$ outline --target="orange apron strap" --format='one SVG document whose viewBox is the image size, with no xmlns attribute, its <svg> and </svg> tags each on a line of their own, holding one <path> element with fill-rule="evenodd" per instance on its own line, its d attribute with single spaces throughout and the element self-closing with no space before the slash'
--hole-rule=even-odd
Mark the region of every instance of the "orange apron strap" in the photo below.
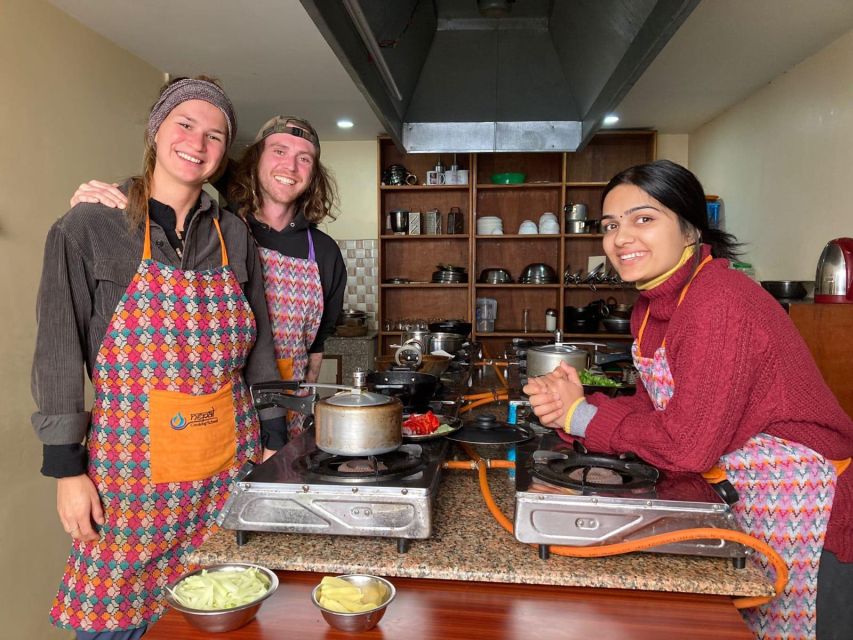
<svg viewBox="0 0 853 640">
<path fill-rule="evenodd" d="M 851 463 L 851 457 L 843 460 L 829 460 L 835 468 L 837 476 L 841 476 L 847 469 Z"/>
<path fill-rule="evenodd" d="M 223 267 L 229 265 L 227 251 L 218 220 L 214 216 L 213 221 L 216 228 L 219 238 L 221 247 L 221 259 Z"/>
<path fill-rule="evenodd" d="M 151 260 L 151 250 L 150 227 L 150 217 L 146 215 L 145 226 L 145 230 L 144 239 L 142 260 Z"/>
<path fill-rule="evenodd" d="M 677 304 L 678 307 L 683 300 L 690 286 L 695 278 L 705 265 L 713 259 L 712 255 L 709 255 L 705 257 L 691 276 L 688 282 L 681 291 Z M 640 327 L 638 331 L 637 341 L 637 353 L 638 357 L 641 357 L 641 345 L 643 336 L 650 314 L 650 305 L 647 309 Z M 665 346 L 666 337 L 664 339 L 661 346 Z"/>
</svg>

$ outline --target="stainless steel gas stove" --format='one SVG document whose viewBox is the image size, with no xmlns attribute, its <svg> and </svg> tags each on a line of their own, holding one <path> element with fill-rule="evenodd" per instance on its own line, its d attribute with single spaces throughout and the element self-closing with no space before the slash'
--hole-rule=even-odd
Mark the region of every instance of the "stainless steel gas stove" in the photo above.
<svg viewBox="0 0 853 640">
<path fill-rule="evenodd" d="M 554 433 L 548 433 L 539 440 L 519 447 L 517 454 L 515 523 L 515 536 L 520 542 L 539 544 L 540 558 L 548 558 L 550 545 L 587 547 L 641 539 L 656 534 L 705 527 L 738 530 L 729 505 L 722 495 L 734 503 L 737 498 L 733 488 L 725 483 L 716 490 L 699 474 L 664 472 L 630 455 L 610 456 L 591 454 L 562 440 Z M 678 542 L 647 549 L 652 552 L 732 558 L 735 567 L 743 567 L 748 550 L 739 544 L 717 539 Z"/>
<path fill-rule="evenodd" d="M 443 438 L 403 445 L 395 451 L 370 458 L 350 458 L 322 452 L 315 445 L 313 427 L 289 443 L 265 463 L 255 466 L 239 481 L 217 521 L 223 528 L 236 530 L 238 544 L 244 544 L 250 531 L 385 537 L 397 539 L 399 552 L 407 552 L 411 539 L 427 539 L 432 532 L 433 512 L 442 466 L 447 454 L 448 442 Z"/>
</svg>

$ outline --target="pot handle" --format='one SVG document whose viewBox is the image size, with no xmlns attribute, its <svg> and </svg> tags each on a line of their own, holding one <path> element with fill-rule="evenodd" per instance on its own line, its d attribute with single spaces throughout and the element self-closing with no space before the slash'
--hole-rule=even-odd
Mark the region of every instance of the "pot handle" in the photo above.
<svg viewBox="0 0 853 640">
<path fill-rule="evenodd" d="M 252 397 L 254 406 L 258 410 L 271 407 L 279 407 L 294 411 L 304 415 L 313 415 L 314 405 L 318 398 L 316 393 L 306 396 L 298 396 L 292 394 L 301 388 L 317 386 L 318 385 L 306 385 L 301 381 L 279 381 L 260 382 L 250 386 L 250 393 Z"/>
</svg>

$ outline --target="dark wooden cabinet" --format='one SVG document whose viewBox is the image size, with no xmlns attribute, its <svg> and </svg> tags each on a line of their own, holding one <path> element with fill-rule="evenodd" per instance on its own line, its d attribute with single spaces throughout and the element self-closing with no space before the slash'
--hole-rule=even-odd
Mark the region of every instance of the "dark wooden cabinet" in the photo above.
<svg viewBox="0 0 853 640">
<path fill-rule="evenodd" d="M 389 139 L 379 139 L 379 173 L 393 164 L 401 164 L 419 179 L 416 186 L 379 186 L 380 244 L 380 352 L 387 352 L 400 336 L 399 323 L 443 318 L 475 321 L 475 306 L 478 296 L 497 300 L 497 316 L 494 332 L 474 334 L 492 356 L 501 354 L 511 337 L 547 338 L 545 313 L 548 308 L 558 311 L 558 328 L 564 328 L 564 306 L 582 306 L 599 299 L 631 304 L 637 295 L 632 286 L 600 285 L 593 289 L 586 285 L 564 285 L 563 277 L 566 270 L 587 272 L 589 256 L 603 256 L 602 234 L 567 234 L 564 212 L 567 203 L 586 203 L 590 219 L 601 218 L 601 195 L 609 179 L 621 169 L 655 159 L 655 131 L 616 131 L 599 134 L 579 153 L 499 153 L 463 154 L 455 155 L 458 166 L 469 171 L 469 185 L 424 185 L 426 174 L 440 160 L 447 166 L 454 160 L 452 154 L 401 154 Z M 457 207 L 464 218 L 462 235 L 423 235 L 423 221 L 420 235 L 396 235 L 387 227 L 388 213 L 397 208 L 422 213 L 438 208 L 444 225 L 451 207 Z M 553 268 L 559 281 L 555 284 L 531 285 L 516 283 L 526 266 L 541 261 Z M 537 223 L 544 212 L 554 212 L 559 222 L 559 233 L 546 235 L 522 235 L 517 232 L 524 219 Z M 440 263 L 467 267 L 469 282 L 465 284 L 431 284 L 432 274 Z M 515 283 L 498 285 L 476 282 L 483 269 L 499 266 L 509 271 Z M 478 235 L 476 219 L 483 216 L 499 216 L 503 222 L 503 235 Z M 524 172 L 524 184 L 492 185 L 491 175 L 506 172 Z M 570 338 L 626 341 L 629 335 L 599 333 L 566 335 Z M 389 284 L 394 277 L 412 281 L 405 284 Z"/>
</svg>

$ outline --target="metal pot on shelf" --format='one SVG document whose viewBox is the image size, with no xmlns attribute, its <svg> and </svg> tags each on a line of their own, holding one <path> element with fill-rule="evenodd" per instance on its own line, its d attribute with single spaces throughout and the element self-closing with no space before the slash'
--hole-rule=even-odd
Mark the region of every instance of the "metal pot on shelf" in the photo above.
<svg viewBox="0 0 853 640">
<path fill-rule="evenodd" d="M 271 381 L 252 385 L 250 389 L 255 407 L 259 409 L 275 406 L 314 416 L 315 440 L 318 448 L 330 454 L 348 456 L 361 456 L 378 455 L 396 450 L 402 443 L 402 420 L 403 406 L 399 399 L 367 390 L 365 386 L 365 371 L 355 371 L 353 386 L 304 383 L 300 381 Z M 336 394 L 320 401 L 315 389 L 330 388 L 340 390 Z M 307 396 L 291 395 L 301 389 L 313 389 L 314 393 Z"/>
</svg>

